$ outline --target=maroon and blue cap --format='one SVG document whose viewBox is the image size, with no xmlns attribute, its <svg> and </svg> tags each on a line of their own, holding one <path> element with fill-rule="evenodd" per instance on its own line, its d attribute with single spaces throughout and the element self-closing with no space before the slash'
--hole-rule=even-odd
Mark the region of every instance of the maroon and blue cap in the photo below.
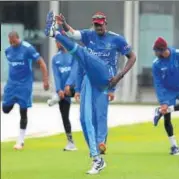
<svg viewBox="0 0 179 179">
<path fill-rule="evenodd" d="M 106 16 L 103 12 L 96 12 L 92 17 L 92 23 L 95 24 L 95 23 L 98 24 L 102 25 L 107 23 Z"/>
<path fill-rule="evenodd" d="M 154 43 L 153 48 L 153 50 L 157 52 L 161 52 L 165 51 L 168 47 L 167 41 L 163 38 L 162 37 L 158 37 Z"/>
</svg>

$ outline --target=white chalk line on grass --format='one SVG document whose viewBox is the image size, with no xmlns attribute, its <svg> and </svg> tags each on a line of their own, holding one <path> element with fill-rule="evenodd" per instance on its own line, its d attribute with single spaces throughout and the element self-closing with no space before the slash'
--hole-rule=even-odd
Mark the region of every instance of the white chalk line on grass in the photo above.
<svg viewBox="0 0 179 179">
<path fill-rule="evenodd" d="M 49 108 L 46 104 L 34 104 L 32 108 L 29 109 L 28 114 L 28 126 L 26 134 L 27 138 L 32 137 L 40 137 L 63 133 L 64 131 L 60 113 L 59 112 L 58 105 Z M 152 121 L 154 113 L 155 106 L 146 106 L 124 105 L 110 105 L 109 109 L 108 120 L 108 126 L 113 127 L 121 125 L 125 125 Z M 13 141 L 17 138 L 19 131 L 19 109 L 17 105 L 9 115 L 1 113 L 1 142 L 8 141 Z M 81 127 L 79 119 L 79 105 L 72 105 L 70 112 L 70 118 L 72 125 L 72 131 L 81 131 Z M 178 116 L 179 118 L 179 113 L 173 113 L 173 116 Z"/>
</svg>

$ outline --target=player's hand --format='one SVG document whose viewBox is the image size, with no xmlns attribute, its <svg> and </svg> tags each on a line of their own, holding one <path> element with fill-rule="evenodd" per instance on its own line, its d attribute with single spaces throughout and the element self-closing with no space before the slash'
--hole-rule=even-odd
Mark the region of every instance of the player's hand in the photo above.
<svg viewBox="0 0 179 179">
<path fill-rule="evenodd" d="M 119 81 L 123 78 L 123 75 L 117 75 L 119 76 L 114 76 L 110 81 L 109 87 L 112 88 L 116 86 Z"/>
<path fill-rule="evenodd" d="M 160 108 L 160 112 L 164 115 L 167 113 L 168 109 L 168 105 L 164 104 L 165 105 L 161 105 Z"/>
<path fill-rule="evenodd" d="M 43 86 L 45 91 L 49 90 L 49 84 L 48 80 L 46 80 L 43 82 Z"/>
<path fill-rule="evenodd" d="M 60 90 L 58 93 L 59 96 L 61 100 L 63 100 L 65 96 L 64 92 Z"/>
<path fill-rule="evenodd" d="M 114 99 L 114 93 L 110 92 L 109 94 L 108 92 L 108 97 L 109 101 L 113 101 Z"/>
<path fill-rule="evenodd" d="M 64 16 L 62 15 L 64 14 L 59 14 L 61 15 L 57 15 L 55 16 L 56 22 L 58 25 L 62 25 L 62 24 L 66 23 L 66 20 Z"/>
<path fill-rule="evenodd" d="M 74 95 L 76 101 L 79 102 L 80 100 L 80 93 L 75 93 L 75 97 Z"/>
<path fill-rule="evenodd" d="M 65 88 L 65 94 L 68 96 L 72 95 L 71 94 L 70 86 L 68 84 Z"/>
</svg>

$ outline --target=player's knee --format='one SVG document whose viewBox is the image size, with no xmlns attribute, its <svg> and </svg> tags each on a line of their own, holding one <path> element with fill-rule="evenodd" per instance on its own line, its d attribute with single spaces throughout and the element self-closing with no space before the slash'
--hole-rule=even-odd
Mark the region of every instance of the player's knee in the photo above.
<svg viewBox="0 0 179 179">
<path fill-rule="evenodd" d="M 2 108 L 4 113 L 7 114 L 11 111 L 12 108 L 4 106 Z"/>
</svg>

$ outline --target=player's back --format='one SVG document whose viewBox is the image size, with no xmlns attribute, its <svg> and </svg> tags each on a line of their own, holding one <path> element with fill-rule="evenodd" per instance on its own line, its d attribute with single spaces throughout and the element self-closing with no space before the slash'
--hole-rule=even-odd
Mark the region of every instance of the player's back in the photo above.
<svg viewBox="0 0 179 179">
<path fill-rule="evenodd" d="M 5 51 L 9 66 L 8 82 L 10 83 L 21 84 L 32 83 L 33 79 L 32 74 L 32 66 L 31 51 L 32 45 L 25 41 L 23 41 L 17 46 L 11 46 L 6 49 L 6 51 Z"/>
</svg>

